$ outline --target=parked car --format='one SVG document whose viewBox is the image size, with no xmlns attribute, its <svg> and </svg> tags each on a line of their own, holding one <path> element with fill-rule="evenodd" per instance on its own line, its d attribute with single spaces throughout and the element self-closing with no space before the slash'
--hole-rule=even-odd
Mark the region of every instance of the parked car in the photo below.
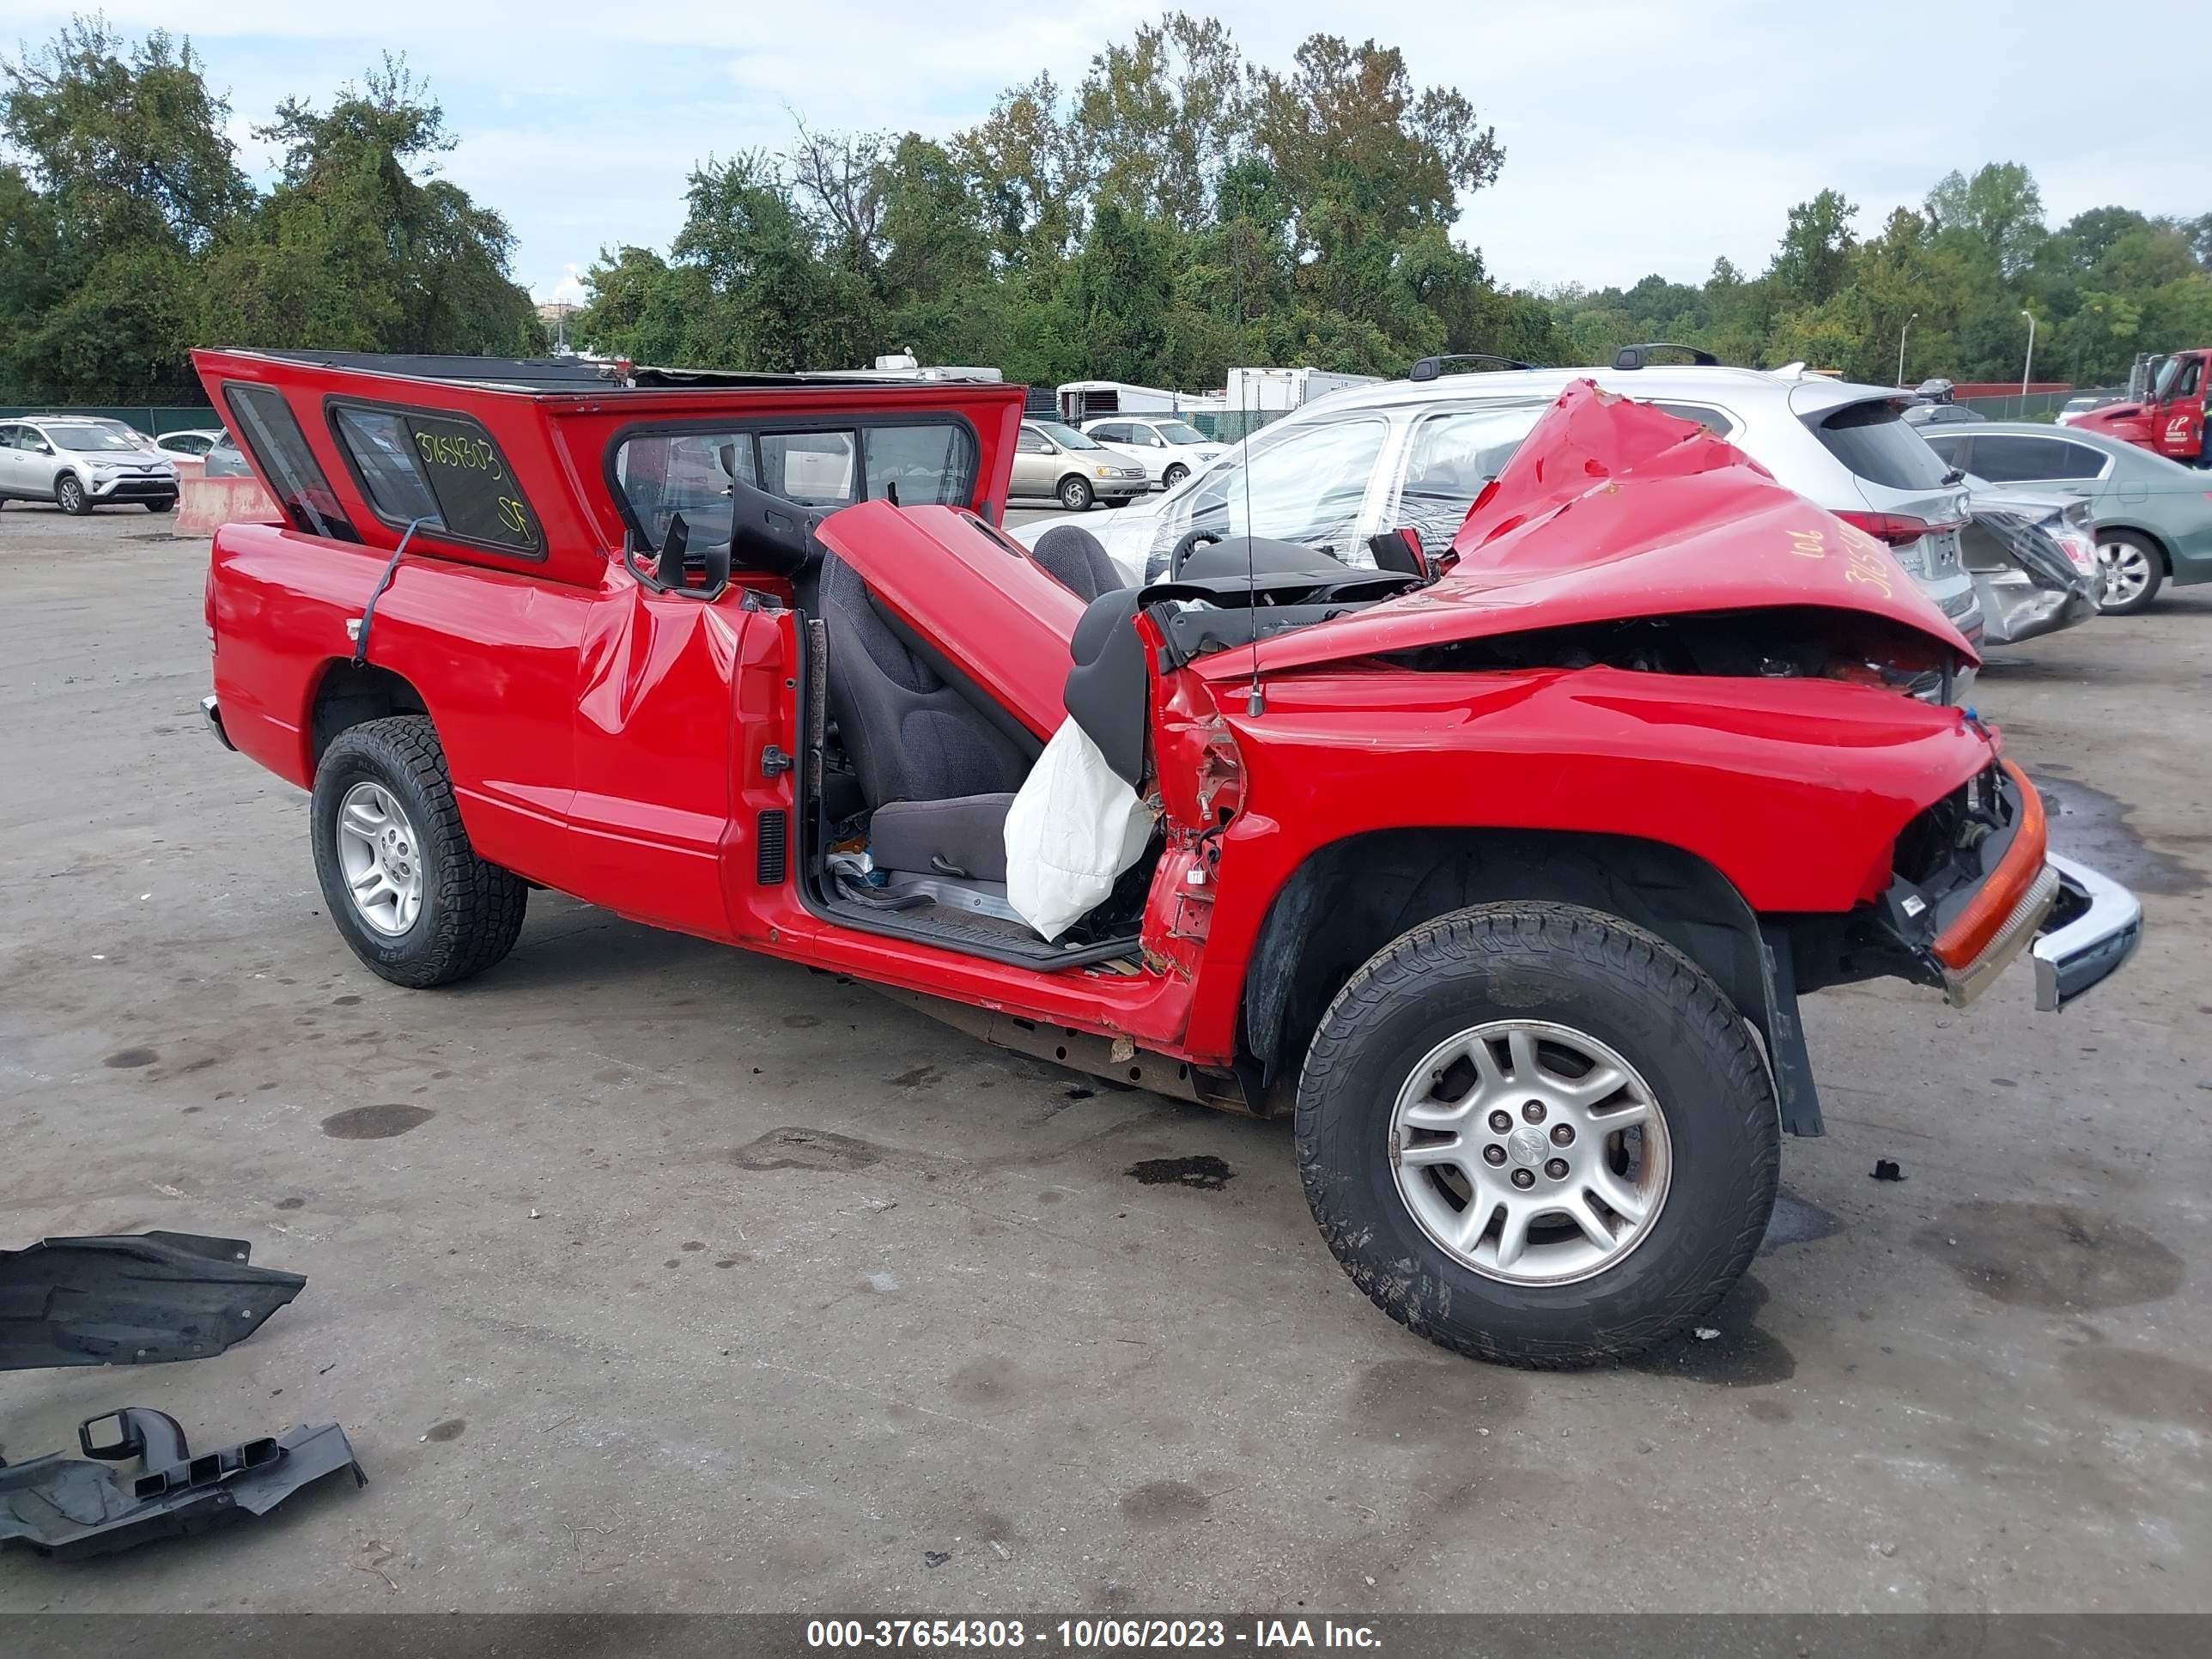
<svg viewBox="0 0 2212 1659">
<path fill-rule="evenodd" d="M 179 492 L 174 465 L 141 447 L 116 429 L 122 423 L 73 417 L 19 417 L 0 421 L 0 501 L 11 499 L 53 502 L 71 515 L 82 515 L 102 505 L 134 502 L 158 514 L 173 509 Z"/>
<path fill-rule="evenodd" d="M 2124 393 L 2081 394 L 2068 399 L 2054 416 L 2055 423 L 2061 426 L 2074 425 L 2082 416 L 2094 410 L 2106 408 L 2124 400 Z"/>
<path fill-rule="evenodd" d="M 210 449 L 226 435 L 222 428 L 176 430 L 158 434 L 153 441 L 155 447 L 173 458 L 193 459 L 204 459 Z"/>
<path fill-rule="evenodd" d="M 1888 975 L 1972 1002 L 2016 955 L 2033 960 L 2038 1006 L 2055 1010 L 2112 974 L 2135 945 L 2141 912 L 2124 888 L 2049 851 L 2036 789 L 1983 722 L 1898 689 L 1974 653 L 1878 540 L 1781 486 L 1735 448 L 1635 403 L 1567 385 L 1451 538 L 1449 572 L 1397 544 L 1358 568 L 1292 542 L 1177 539 L 1171 585 L 1131 590 L 1078 525 L 1033 556 L 998 530 L 1015 455 L 1019 387 L 791 380 L 611 386 L 583 398 L 270 352 L 194 354 L 287 522 L 219 528 L 206 585 L 216 738 L 306 790 L 321 908 L 367 968 L 400 986 L 436 988 L 491 969 L 516 944 L 532 887 L 882 986 L 1001 1046 L 1164 1093 L 1262 1115 L 1289 1109 L 1307 1200 L 1344 1268 L 1389 1317 L 1457 1352 L 1545 1369 L 1622 1358 L 1698 1322 L 1746 1269 L 1775 1202 L 1782 1134 L 1822 1126 L 1797 997 L 1816 988 Z M 866 469 L 884 432 L 943 435 L 947 505 L 895 506 L 865 479 L 858 504 L 824 513 L 744 480 L 786 434 L 845 432 Z M 1048 843 L 1019 842 L 1047 753 L 1074 756 L 1114 831 L 1108 896 L 1048 939 L 1009 901 L 1025 859 L 1091 858 L 1103 827 L 1079 801 Z M 640 507 L 621 485 L 638 453 L 720 428 L 730 491 L 688 513 Z"/>
<path fill-rule="evenodd" d="M 252 471 L 234 438 L 226 431 L 220 435 L 206 453 L 203 476 L 209 478 L 251 477 Z"/>
<path fill-rule="evenodd" d="M 2087 503 L 2077 495 L 1989 483 L 1969 476 L 1969 522 L 1962 534 L 1962 557 L 1975 585 L 1988 644 L 2011 644 L 2067 629 L 2097 615 L 2104 582 Z"/>
<path fill-rule="evenodd" d="M 1916 427 L 1980 422 L 1987 418 L 1967 406 L 1951 402 L 1916 402 L 1906 404 L 1902 411 L 1903 417 L 1907 423 Z"/>
<path fill-rule="evenodd" d="M 1904 394 L 1808 374 L 1758 371 L 1705 364 L 1623 368 L 1516 370 L 1452 375 L 1416 367 L 1422 377 L 1355 386 L 1316 400 L 1265 428 L 1180 487 L 1120 514 L 1095 533 L 1129 581 L 1158 575 L 1177 543 L 1195 530 L 1255 534 L 1323 547 L 1358 562 L 1375 534 L 1412 526 L 1431 554 L 1447 548 L 1475 497 L 1567 384 L 1580 378 L 1704 425 L 1737 446 L 1786 485 L 1884 543 L 1947 617 L 1972 639 L 1982 627 L 1972 585 L 1960 560 L 1959 531 L 1966 520 L 1966 489 L 1901 417 Z M 1012 533 L 1032 546 L 1056 519 L 1028 523 Z"/>
<path fill-rule="evenodd" d="M 1087 420 L 1081 430 L 1144 467 L 1147 478 L 1162 489 L 1170 489 L 1224 453 L 1230 446 L 1210 440 L 1179 417 L 1116 416 Z"/>
<path fill-rule="evenodd" d="M 2212 579 L 2212 502 L 2205 474 L 2121 438 L 2076 425 L 2061 431 L 2033 422 L 1991 422 L 1973 428 L 1926 434 L 1929 445 L 1949 465 L 1991 483 L 2050 485 L 2085 498 L 2106 579 L 2100 606 L 2106 615 L 2132 615 L 2148 608 L 2166 580 L 2181 586 Z"/>
<path fill-rule="evenodd" d="M 1053 498 L 1069 512 L 1086 512 L 1096 500 L 1114 507 L 1146 493 L 1151 487 L 1146 471 L 1126 456 L 1065 423 L 1050 421 L 1022 422 L 1011 472 L 1010 492 L 1013 498 Z"/>
</svg>

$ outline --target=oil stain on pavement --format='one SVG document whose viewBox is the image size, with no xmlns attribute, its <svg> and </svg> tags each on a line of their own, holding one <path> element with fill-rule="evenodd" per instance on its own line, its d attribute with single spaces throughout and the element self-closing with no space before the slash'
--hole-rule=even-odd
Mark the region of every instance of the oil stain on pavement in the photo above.
<svg viewBox="0 0 2212 1659">
<path fill-rule="evenodd" d="M 1202 1190 L 1219 1190 L 1234 1176 L 1235 1171 L 1224 1160 L 1212 1155 L 1194 1155 L 1177 1158 L 1164 1158 L 1142 1160 L 1131 1165 L 1125 1173 L 1142 1185 L 1152 1186 L 1175 1184 Z"/>
<path fill-rule="evenodd" d="M 2148 846 L 2129 823 L 2130 809 L 2116 797 L 2071 779 L 2055 779 L 2039 774 L 2031 778 L 2043 799 L 2048 817 L 2051 844 L 2055 850 L 2081 861 L 2135 890 L 2166 896 L 2186 896 L 2202 890 L 2203 875 L 2185 862 Z"/>
<path fill-rule="evenodd" d="M 738 1167 L 750 1170 L 805 1169 L 847 1173 L 874 1165 L 882 1159 L 882 1149 L 860 1139 L 811 1128 L 788 1127 L 777 1128 L 737 1149 L 730 1157 Z"/>
<path fill-rule="evenodd" d="M 2176 1292 L 2186 1275 L 2183 1261 L 2172 1249 L 2142 1230 L 2067 1206 L 2021 1202 L 1979 1201 L 1964 1205 L 1915 1233 L 1914 1244 L 1951 1267 L 1972 1289 L 1997 1303 L 2045 1310 L 2078 1313 L 2162 1300 Z"/>
<path fill-rule="evenodd" d="M 387 1103 L 343 1109 L 322 1120 L 320 1127 L 326 1136 L 343 1139 L 373 1139 L 392 1138 L 406 1133 L 436 1115 L 432 1109 L 402 1103 Z"/>
</svg>

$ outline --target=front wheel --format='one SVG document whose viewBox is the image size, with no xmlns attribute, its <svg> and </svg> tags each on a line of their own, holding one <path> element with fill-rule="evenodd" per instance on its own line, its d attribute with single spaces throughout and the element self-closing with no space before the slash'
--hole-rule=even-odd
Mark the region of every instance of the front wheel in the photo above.
<svg viewBox="0 0 2212 1659">
<path fill-rule="evenodd" d="M 2100 614 L 2112 616 L 2135 615 L 2148 608 L 2155 599 L 2164 575 L 2162 562 L 2157 550 L 2131 532 L 2111 531 L 2099 538 L 2097 559 L 2104 580 L 2099 602 Z"/>
<path fill-rule="evenodd" d="M 1439 1345 L 1484 1359 L 1540 1370 L 1626 1359 L 1689 1325 L 1718 1302 L 1748 1266 L 1771 1212 L 1778 1178 L 1779 1127 L 1771 1084 L 1743 1019 L 1707 975 L 1656 935 L 1597 911 L 1555 903 L 1476 906 L 1424 925 L 1393 941 L 1355 974 L 1325 1013 L 1300 1077 L 1295 1127 L 1302 1177 L 1315 1218 L 1343 1267 L 1385 1314 Z"/>
<path fill-rule="evenodd" d="M 56 484 L 55 500 L 61 510 L 72 516 L 85 516 L 93 510 L 93 504 L 82 483 L 75 475 L 64 473 Z"/>
<path fill-rule="evenodd" d="M 349 946 L 373 971 L 395 983 L 422 989 L 451 983 L 488 969 L 509 953 L 521 932 L 528 888 L 520 878 L 477 857 L 462 823 L 441 745 L 428 717 L 409 714 L 350 726 L 333 739 L 317 768 L 310 810 L 317 873 L 330 913 Z"/>
<path fill-rule="evenodd" d="M 176 504 L 175 500 L 173 498 L 166 500 L 151 500 L 143 504 L 150 514 L 162 514 L 173 511 Z"/>
<path fill-rule="evenodd" d="M 1162 482 L 1164 489 L 1173 490 L 1188 474 L 1188 468 L 1179 463 L 1171 465 L 1163 472 Z"/>
<path fill-rule="evenodd" d="M 1061 481 L 1057 492 L 1057 497 L 1063 507 L 1071 512 L 1085 512 L 1092 505 L 1093 493 L 1088 482 L 1080 477 L 1072 475 Z"/>
</svg>

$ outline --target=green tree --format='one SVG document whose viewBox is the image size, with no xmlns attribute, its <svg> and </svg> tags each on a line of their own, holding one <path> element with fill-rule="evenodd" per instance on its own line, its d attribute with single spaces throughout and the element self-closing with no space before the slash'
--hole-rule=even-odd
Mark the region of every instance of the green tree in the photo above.
<svg viewBox="0 0 2212 1659">
<path fill-rule="evenodd" d="M 50 202 L 62 243 L 82 258 L 125 243 L 163 244 L 186 252 L 203 248 L 252 201 L 252 189 L 238 167 L 225 130 L 230 106 L 208 89 L 191 46 L 158 29 L 132 46 L 97 17 L 73 19 L 42 51 L 0 62 L 0 134 L 28 161 L 30 175 Z"/>
<path fill-rule="evenodd" d="M 1987 163 L 1969 178 L 1954 170 L 1938 183 L 1927 198 L 1928 219 L 1938 233 L 1954 229 L 1972 235 L 1987 248 L 2007 278 L 2017 276 L 2029 263 L 2046 233 L 2039 189 L 2029 171 L 2018 163 Z"/>
<path fill-rule="evenodd" d="M 1081 234 L 1094 161 L 1079 123 L 1063 106 L 1061 93 L 1049 75 L 1041 73 L 1031 81 L 1006 90 L 985 121 L 956 137 L 952 146 L 981 195 L 1000 257 L 1010 265 L 1048 264 L 1065 257 Z"/>
<path fill-rule="evenodd" d="M 1838 292 L 1848 277 L 1850 254 L 1856 243 L 1850 227 L 1858 210 L 1838 191 L 1826 188 L 1811 199 L 1790 209 L 1782 241 L 1766 276 L 1782 305 L 1796 307 L 1822 306 Z"/>
<path fill-rule="evenodd" d="M 0 135 L 21 161 L 0 171 L 0 372 L 22 395 L 56 398 L 181 395 L 190 382 L 191 310 L 199 276 L 194 261 L 252 201 L 224 131 L 228 106 L 207 89 L 191 45 L 158 31 L 131 45 L 98 19 L 76 18 L 43 49 L 0 64 Z"/>
<path fill-rule="evenodd" d="M 543 333 L 527 295 L 507 276 L 512 235 L 503 219 L 435 173 L 439 158 L 454 146 L 440 106 L 400 60 L 390 58 L 361 83 L 343 85 L 327 111 L 299 99 L 287 100 L 256 136 L 283 146 L 279 184 L 210 259 L 198 323 L 206 337 L 239 344 L 349 346 L 395 351 L 509 354 L 542 349 Z"/>
<path fill-rule="evenodd" d="M 1077 94 L 1075 119 L 1092 147 L 1098 194 L 1127 208 L 1197 232 L 1212 222 L 1214 185 L 1224 167 L 1240 157 L 1251 128 L 1251 109 L 1245 67 L 1228 29 L 1217 20 L 1170 11 L 1156 26 L 1140 26 L 1127 45 L 1111 45 L 1093 58 L 1091 70 Z"/>
</svg>

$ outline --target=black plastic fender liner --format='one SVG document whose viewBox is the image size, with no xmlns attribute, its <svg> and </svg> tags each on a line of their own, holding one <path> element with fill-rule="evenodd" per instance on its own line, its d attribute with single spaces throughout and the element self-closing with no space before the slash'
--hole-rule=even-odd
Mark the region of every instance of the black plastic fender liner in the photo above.
<svg viewBox="0 0 2212 1659">
<path fill-rule="evenodd" d="M 358 1486 L 368 1483 L 343 1429 L 335 1423 L 299 1425 L 278 1437 L 252 1440 L 211 1453 L 191 1455 L 179 1425 L 164 1413 L 141 1407 L 125 1407 L 80 1425 L 79 1445 L 95 1462 L 55 1453 L 16 1465 L 0 1464 L 0 1545 L 15 1541 L 56 1559 L 72 1559 L 121 1551 L 155 1539 L 197 1532 L 243 1515 L 264 1515 L 301 1490 L 342 1470 L 350 1470 Z M 104 1463 L 141 1459 L 143 1470 L 134 1476 L 110 1471 Z M 112 1438 L 97 1439 L 94 1431 L 110 1422 L 117 1425 Z"/>
<path fill-rule="evenodd" d="M 164 1363 L 204 1357 L 224 1351 L 255 1331 L 305 1287 L 304 1275 L 252 1267 L 246 1241 L 154 1231 L 144 1235 L 50 1238 L 15 1251 L 0 1251 L 0 1370 L 63 1366 Z"/>
</svg>

